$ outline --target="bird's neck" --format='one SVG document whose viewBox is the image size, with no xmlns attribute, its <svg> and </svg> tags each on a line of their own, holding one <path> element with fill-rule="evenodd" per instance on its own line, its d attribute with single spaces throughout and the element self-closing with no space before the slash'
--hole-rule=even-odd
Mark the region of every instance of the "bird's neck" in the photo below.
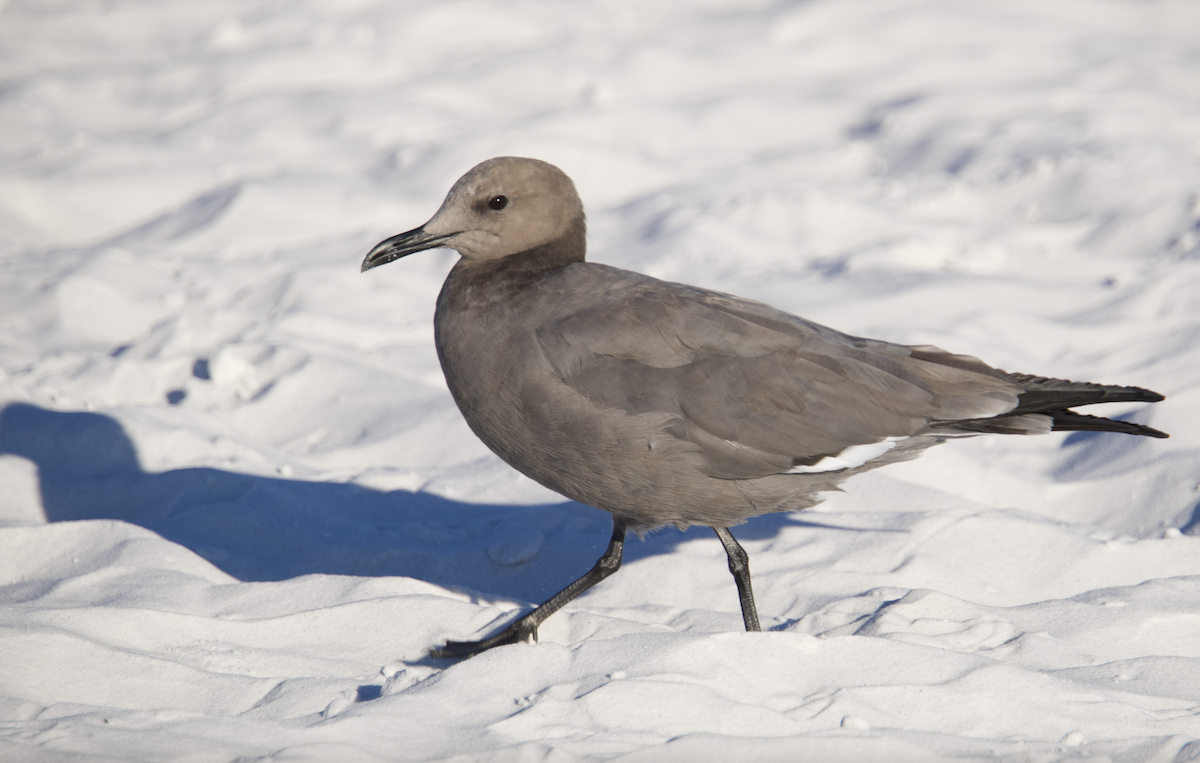
<svg viewBox="0 0 1200 763">
<path fill-rule="evenodd" d="M 519 253 L 492 260 L 470 260 L 464 257 L 458 261 L 445 281 L 439 300 L 439 312 L 446 309 L 469 312 L 496 303 L 506 304 L 511 308 L 515 297 L 546 275 L 572 264 L 584 261 L 586 249 L 586 226 L 581 218 L 563 235 L 552 241 Z"/>
<path fill-rule="evenodd" d="M 549 242 L 519 253 L 489 261 L 468 263 L 468 267 L 491 266 L 485 273 L 503 278 L 507 274 L 531 274 L 556 269 L 577 262 L 584 262 L 586 253 L 586 221 L 579 216 L 561 236 Z"/>
<path fill-rule="evenodd" d="M 509 432 L 515 424 L 491 421 L 485 424 L 481 418 L 506 412 L 504 406 L 489 405 L 488 401 L 512 378 L 517 377 L 517 368 L 530 357 L 532 342 L 537 340 L 531 330 L 540 325 L 547 311 L 556 309 L 554 299 L 546 300 L 547 283 L 564 269 L 583 262 L 585 249 L 584 226 L 581 222 L 567 235 L 549 243 L 518 254 L 487 261 L 460 259 L 446 279 L 438 298 L 434 322 L 435 344 L 448 385 L 460 409 L 475 432 L 498 453 L 504 449 L 488 434 L 498 426 Z"/>
</svg>

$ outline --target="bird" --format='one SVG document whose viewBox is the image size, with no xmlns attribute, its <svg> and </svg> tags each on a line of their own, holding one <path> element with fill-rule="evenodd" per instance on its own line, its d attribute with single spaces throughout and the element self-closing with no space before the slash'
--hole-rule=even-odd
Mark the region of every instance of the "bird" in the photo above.
<svg viewBox="0 0 1200 763">
<path fill-rule="evenodd" d="M 612 513 L 613 530 L 608 547 L 590 570 L 548 600 L 485 639 L 448 642 L 429 651 L 436 658 L 466 658 L 497 646 L 537 640 L 537 627 L 564 604 L 619 570 L 626 534 L 670 525 L 711 527 L 724 547 L 747 631 L 761 631 L 746 552 L 728 529 L 758 515 L 809 508 L 850 476 L 915 457 L 927 448 L 954 438 L 985 434 L 1040 434 L 1056 431 L 1113 432 L 1161 438 L 1169 435 L 1145 425 L 1077 413 L 1072 408 L 1097 403 L 1161 402 L 1163 396 L 1147 389 L 1065 380 L 998 370 L 969 355 L 852 336 L 748 299 L 586 261 L 586 221 L 582 202 L 569 175 L 547 161 L 508 156 L 482 161 L 455 182 L 434 216 L 421 227 L 387 238 L 372 248 L 360 266 L 363 272 L 424 250 L 447 247 L 460 254 L 441 287 L 434 314 L 434 342 L 449 390 L 472 431 L 502 460 L 531 479 L 572 500 Z"/>
</svg>

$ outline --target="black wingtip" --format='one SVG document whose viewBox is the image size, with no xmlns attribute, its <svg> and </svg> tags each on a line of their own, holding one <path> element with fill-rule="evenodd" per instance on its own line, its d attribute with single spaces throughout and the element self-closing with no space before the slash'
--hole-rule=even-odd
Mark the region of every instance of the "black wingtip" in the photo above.
<svg viewBox="0 0 1200 763">
<path fill-rule="evenodd" d="M 1052 431 L 1087 431 L 1112 432 L 1159 438 L 1169 438 L 1169 434 L 1145 425 L 1131 422 L 1081 414 L 1071 411 L 1060 411 L 1052 413 L 1053 421 Z"/>
<path fill-rule="evenodd" d="M 1141 387 L 1099 384 L 1090 382 L 1078 382 L 1069 380 L 1015 373 L 1007 373 L 1008 377 L 1025 389 L 1020 396 L 1020 404 L 1017 413 L 1047 412 L 1051 410 L 1097 403 L 1118 402 L 1160 402 L 1166 398 L 1161 394 Z"/>
</svg>

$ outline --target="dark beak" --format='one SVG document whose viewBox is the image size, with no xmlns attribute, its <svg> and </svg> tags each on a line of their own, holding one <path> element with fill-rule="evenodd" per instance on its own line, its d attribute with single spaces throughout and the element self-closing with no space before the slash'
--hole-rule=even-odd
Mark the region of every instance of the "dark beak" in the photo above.
<svg viewBox="0 0 1200 763">
<path fill-rule="evenodd" d="M 365 271 L 417 252 L 440 247 L 457 233 L 434 235 L 426 233 L 422 227 L 389 238 L 376 245 L 368 254 L 362 263 L 361 272 Z"/>
</svg>

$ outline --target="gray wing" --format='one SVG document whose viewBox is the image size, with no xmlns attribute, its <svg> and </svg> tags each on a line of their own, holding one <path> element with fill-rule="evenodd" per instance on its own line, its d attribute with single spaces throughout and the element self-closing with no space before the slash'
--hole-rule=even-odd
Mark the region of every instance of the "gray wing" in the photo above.
<svg viewBox="0 0 1200 763">
<path fill-rule="evenodd" d="M 578 304 L 579 289 L 573 289 L 577 307 L 538 330 L 538 342 L 562 383 L 600 406 L 636 414 L 665 413 L 672 417 L 668 433 L 699 446 L 712 477 L 750 479 L 816 463 L 849 447 L 920 434 L 932 422 L 995 416 L 1014 409 L 1021 388 L 1002 373 L 969 356 L 954 355 L 930 346 L 910 347 L 848 336 L 755 302 L 592 264 L 601 271 L 585 304 Z"/>
</svg>

